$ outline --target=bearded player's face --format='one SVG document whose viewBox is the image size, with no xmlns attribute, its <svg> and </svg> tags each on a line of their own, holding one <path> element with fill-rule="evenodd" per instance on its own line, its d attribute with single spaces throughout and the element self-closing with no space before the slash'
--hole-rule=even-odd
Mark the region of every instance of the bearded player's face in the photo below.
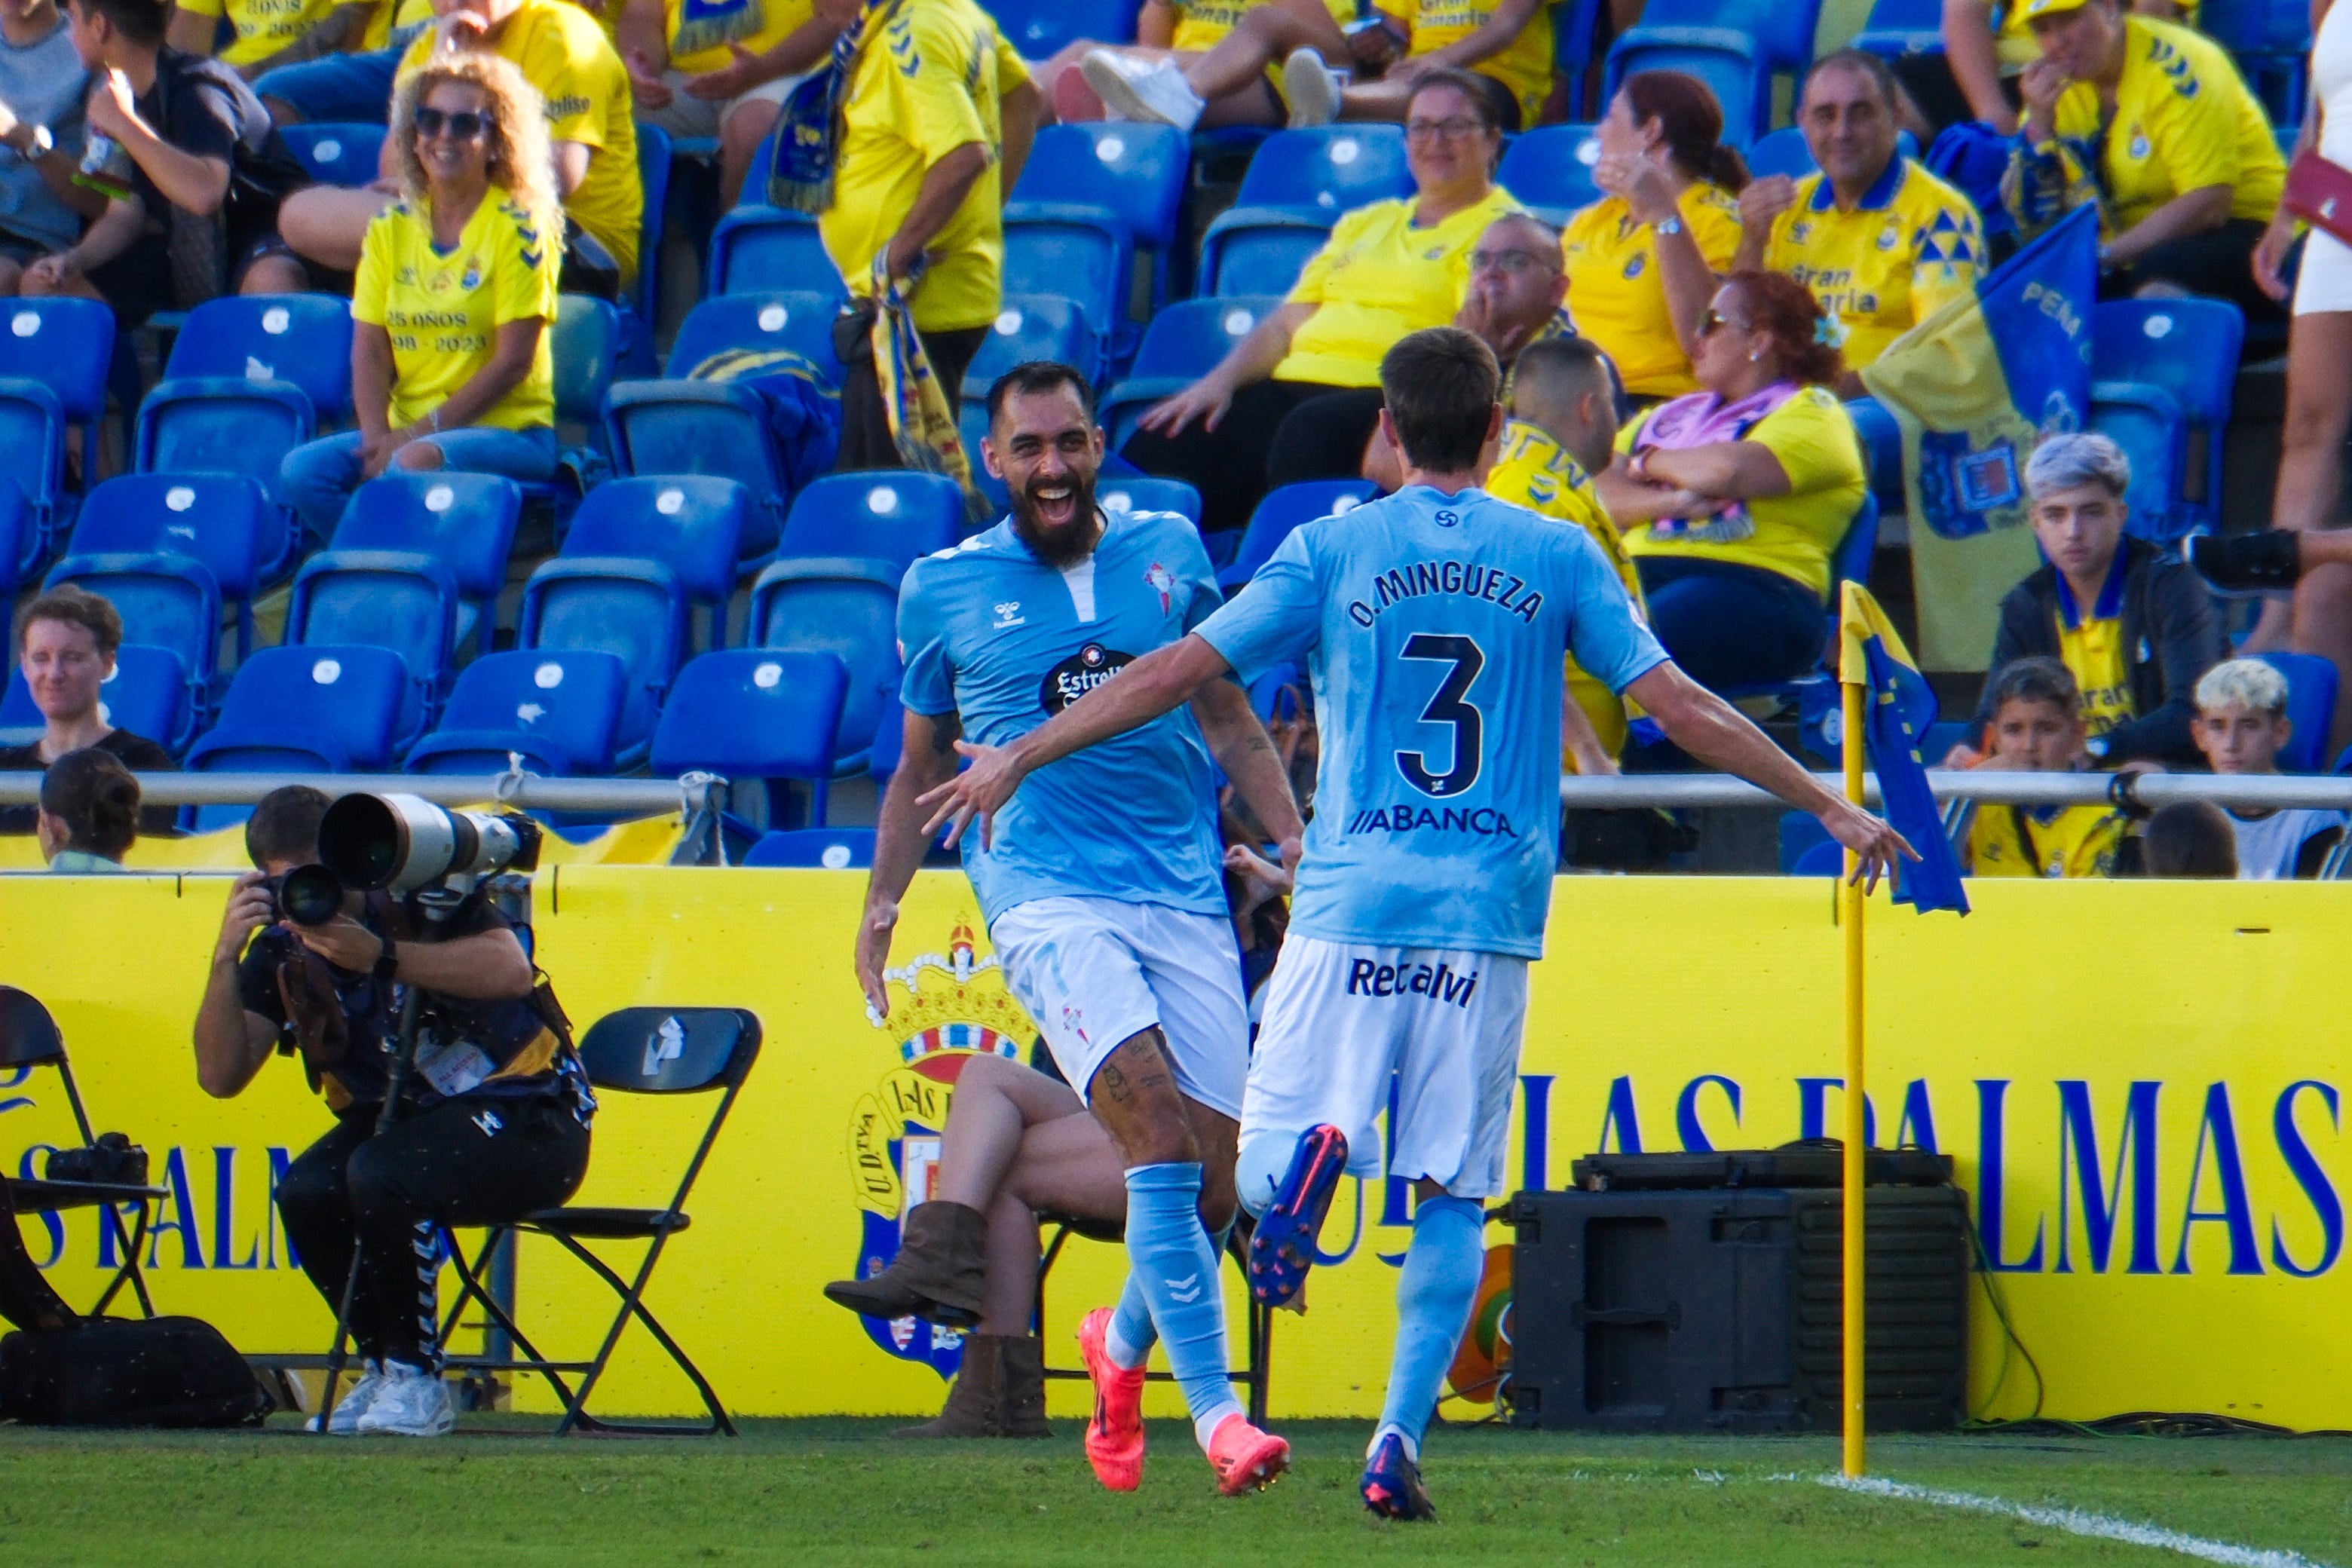
<svg viewBox="0 0 2352 1568">
<path fill-rule="evenodd" d="M 1104 442 L 1075 387 L 1059 384 L 1037 393 L 1011 392 L 1004 397 L 982 447 L 990 471 L 1005 482 L 1012 503 L 1012 521 L 1016 532 L 1042 560 L 1059 566 L 1082 558 L 1091 550 L 1097 534 L 1095 490 Z"/>
</svg>

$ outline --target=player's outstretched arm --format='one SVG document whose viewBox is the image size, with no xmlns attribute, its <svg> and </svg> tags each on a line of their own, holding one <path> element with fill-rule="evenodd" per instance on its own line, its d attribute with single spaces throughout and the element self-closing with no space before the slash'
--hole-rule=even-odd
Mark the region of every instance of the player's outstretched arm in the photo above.
<svg viewBox="0 0 2352 1568">
<path fill-rule="evenodd" d="M 1213 679 L 1202 684 L 1191 700 L 1192 710 L 1213 756 L 1281 850 L 1281 861 L 1286 870 L 1297 868 L 1302 848 L 1304 826 L 1286 766 L 1243 688 L 1233 680 Z"/>
<path fill-rule="evenodd" d="M 1857 855 L 1856 879 L 1874 888 L 1881 874 L 1892 875 L 1898 857 L 1918 859 L 1917 854 L 1892 826 L 1825 787 L 1728 703 L 1695 682 L 1669 661 L 1635 679 L 1625 689 L 1658 722 L 1669 739 L 1697 760 L 1763 787 L 1795 808 L 1813 814 L 1832 836 Z"/>
<path fill-rule="evenodd" d="M 953 712 L 930 717 L 904 709 L 901 763 L 894 773 L 880 809 L 868 889 L 855 948 L 855 963 L 859 982 L 877 1015 L 887 1016 L 887 991 L 883 977 L 902 897 L 925 854 L 929 832 L 923 826 L 925 793 L 953 776 L 957 761 L 954 749 L 961 733 L 960 719 Z"/>
<path fill-rule="evenodd" d="M 1196 633 L 1135 660 L 1039 727 L 1000 748 L 957 742 L 954 749 L 971 763 L 964 771 L 924 792 L 919 803 L 932 811 L 922 830 L 927 834 L 952 822 L 949 841 L 954 843 L 977 818 L 983 847 L 989 845 L 992 821 L 1028 772 L 1156 719 L 1191 698 L 1204 682 L 1225 676 L 1231 668 L 1215 649 Z"/>
</svg>

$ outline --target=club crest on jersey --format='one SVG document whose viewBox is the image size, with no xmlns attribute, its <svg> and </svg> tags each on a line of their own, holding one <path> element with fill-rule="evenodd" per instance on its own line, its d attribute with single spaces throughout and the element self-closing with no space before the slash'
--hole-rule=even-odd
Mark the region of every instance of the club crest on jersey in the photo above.
<svg viewBox="0 0 2352 1568">
<path fill-rule="evenodd" d="M 1117 674 L 1134 659 L 1132 655 L 1090 642 L 1074 655 L 1055 665 L 1046 674 L 1040 688 L 1040 705 L 1050 714 L 1060 712 L 1071 703 Z"/>
<path fill-rule="evenodd" d="M 1156 562 L 1148 567 L 1144 574 L 1144 580 L 1158 595 L 1163 615 L 1167 613 L 1171 607 L 1177 581 L 1173 573 L 1162 564 Z"/>
</svg>

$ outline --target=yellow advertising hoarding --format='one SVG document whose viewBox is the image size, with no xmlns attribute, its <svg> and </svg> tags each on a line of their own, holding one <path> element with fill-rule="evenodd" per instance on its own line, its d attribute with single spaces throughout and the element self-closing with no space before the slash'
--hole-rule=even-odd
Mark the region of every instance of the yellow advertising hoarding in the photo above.
<svg viewBox="0 0 2352 1568">
<path fill-rule="evenodd" d="M 2046 1379 L 2045 1415 L 2086 1418 L 2133 1409 L 2204 1410 L 2302 1427 L 2352 1426 L 2342 1194 L 2352 1174 L 2339 1103 L 2350 1068 L 2334 968 L 2352 948 L 2352 903 L 2323 884 L 1976 882 L 1968 920 L 1872 908 L 1869 1030 L 1876 1141 L 1922 1142 L 1956 1156 L 1996 1288 Z M 968 887 L 953 873 L 924 873 L 904 905 L 889 1024 L 870 1022 L 846 963 L 862 875 L 568 864 L 541 873 L 538 952 L 577 1021 L 632 1004 L 745 1005 L 763 1019 L 766 1047 L 648 1297 L 735 1410 L 753 1415 L 919 1413 L 936 1408 L 954 1346 L 920 1324 L 869 1325 L 824 1301 L 818 1288 L 889 1244 L 906 1195 L 923 1193 L 957 1069 L 973 1050 L 1024 1051 L 1028 1028 L 1003 988 Z M 1557 882 L 1548 958 L 1535 968 L 1511 1165 L 1528 1185 L 1564 1185 L 1573 1158 L 1598 1148 L 1764 1147 L 1839 1125 L 1839 946 L 1828 884 L 1816 879 L 1580 879 Z M 221 876 L 0 879 L 0 978 L 37 994 L 58 1015 L 94 1119 L 146 1144 L 172 1196 L 148 1249 L 158 1306 L 209 1317 L 247 1351 L 322 1351 L 331 1323 L 269 1218 L 270 1176 L 329 1122 L 292 1063 L 273 1064 L 239 1100 L 209 1101 L 194 1087 L 187 1034 L 227 883 Z M 1392 1183 L 1343 1187 L 1323 1240 L 1343 1260 L 1316 1274 L 1309 1317 L 1277 1321 L 1272 1402 L 1278 1415 L 1370 1415 L 1381 1401 L 1407 1210 Z M 665 1203 L 711 1102 L 606 1094 L 583 1203 Z M 526 1245 L 519 1270 L 519 1310 L 544 1349 L 585 1351 L 610 1320 L 611 1297 L 552 1249 Z M 0 1072 L 0 1162 L 22 1173 L 70 1128 L 53 1074 Z M 1113 1299 L 1124 1265 L 1118 1248 L 1074 1242 L 1052 1278 L 1048 1358 L 1075 1365 L 1070 1333 L 1084 1309 Z M 692 1394 L 649 1342 L 629 1337 L 598 1402 L 611 1411 L 687 1412 Z M 94 1216 L 21 1223 L 60 1289 L 85 1305 L 103 1279 Z M 1982 1289 L 1973 1296 L 1975 1414 L 2023 1415 L 2033 1387 L 2002 1345 Z M 1056 1412 L 1083 1410 L 1084 1384 L 1054 1385 Z"/>
</svg>

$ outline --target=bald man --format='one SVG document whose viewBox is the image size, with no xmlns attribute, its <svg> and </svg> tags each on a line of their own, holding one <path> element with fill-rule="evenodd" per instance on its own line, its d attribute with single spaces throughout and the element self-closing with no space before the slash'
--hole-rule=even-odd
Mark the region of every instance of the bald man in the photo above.
<svg viewBox="0 0 2352 1568">
<path fill-rule="evenodd" d="M 1571 333 L 1575 330 L 1565 306 L 1568 285 L 1559 233 L 1527 213 L 1508 213 L 1490 223 L 1471 253 L 1469 289 L 1453 324 L 1485 340 L 1502 365 L 1510 366 L 1521 348 L 1542 338 Z"/>
</svg>

